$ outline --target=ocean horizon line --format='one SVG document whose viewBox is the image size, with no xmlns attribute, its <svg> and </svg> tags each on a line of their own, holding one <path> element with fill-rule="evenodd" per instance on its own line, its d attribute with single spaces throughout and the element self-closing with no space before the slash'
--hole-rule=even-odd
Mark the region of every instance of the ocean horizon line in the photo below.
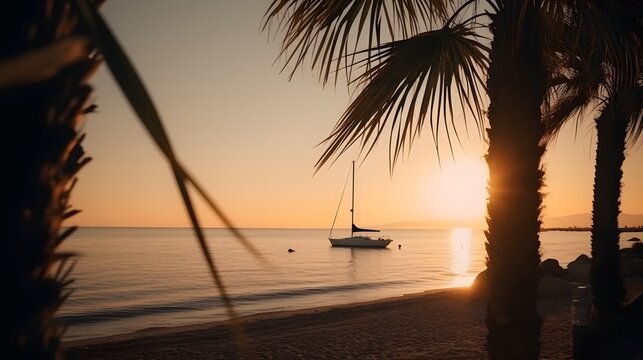
<svg viewBox="0 0 643 360">
<path fill-rule="evenodd" d="M 192 229 L 192 226 L 121 226 L 117 225 L 97 226 L 89 226 L 74 225 L 63 227 L 64 230 L 75 226 L 79 229 L 169 229 Z M 408 227 L 410 228 L 398 227 L 388 228 L 377 226 L 368 226 L 382 229 L 384 232 L 392 230 L 425 230 L 444 231 L 456 229 L 470 229 L 474 231 L 484 231 L 487 229 L 470 226 L 431 227 Z M 329 230 L 328 228 L 316 227 L 256 227 L 250 226 L 248 227 L 237 227 L 238 230 Z M 570 226 L 568 227 L 542 227 L 539 232 L 563 231 L 580 232 L 590 232 L 592 227 L 576 226 Z M 643 228 L 639 227 L 630 227 L 626 226 L 618 229 L 622 232 L 643 232 Z M 202 226 L 201 228 L 205 230 L 230 230 L 230 228 L 213 226 Z M 333 230 L 350 230 L 350 227 L 340 227 Z"/>
<path fill-rule="evenodd" d="M 74 227 L 86 229 L 167 229 L 192 229 L 192 226 L 151 226 L 147 225 L 139 226 L 103 225 L 71 225 L 63 227 L 64 229 Z M 409 227 L 411 228 L 397 227 L 387 228 L 377 225 L 372 226 L 366 226 L 369 228 L 373 227 L 385 230 L 442 230 L 461 229 L 484 230 L 484 228 L 463 225 L 461 226 L 437 227 Z M 330 230 L 326 227 L 271 227 L 241 226 L 235 228 L 242 230 Z M 212 226 L 201 226 L 202 229 L 214 229 L 229 230 L 230 228 L 226 227 Z M 334 230 L 350 230 L 350 227 L 339 227 Z"/>
</svg>

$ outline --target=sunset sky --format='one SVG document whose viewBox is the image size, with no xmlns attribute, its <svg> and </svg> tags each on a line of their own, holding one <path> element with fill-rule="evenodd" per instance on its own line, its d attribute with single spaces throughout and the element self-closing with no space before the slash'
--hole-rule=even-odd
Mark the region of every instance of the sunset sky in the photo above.
<svg viewBox="0 0 643 360">
<path fill-rule="evenodd" d="M 322 87 L 309 69 L 301 71 L 289 82 L 286 74 L 280 74 L 282 62 L 274 63 L 281 45 L 261 31 L 262 16 L 271 1 L 171 1 L 136 1 L 110 0 L 102 8 L 103 13 L 137 68 L 153 98 L 180 158 L 208 190 L 238 227 L 306 227 L 327 228 L 331 225 L 351 162 L 360 152 L 352 149 L 334 164 L 314 174 L 313 166 L 324 148 L 315 146 L 326 137 L 349 103 L 350 95 L 344 85 Z M 104 65 L 92 81 L 98 113 L 88 116 L 84 129 L 87 133 L 86 152 L 95 159 L 80 173 L 80 180 L 73 196 L 73 204 L 84 211 L 69 223 L 90 226 L 185 226 L 189 223 L 169 168 L 121 95 Z M 460 225 L 484 227 L 486 166 L 483 160 L 485 145 L 472 131 L 467 138 L 462 127 L 463 146 L 455 144 L 454 160 L 447 146 L 441 147 L 441 168 L 428 128 L 390 177 L 388 166 L 388 144 L 383 141 L 357 169 L 356 217 L 359 225 L 367 226 L 407 221 L 429 221 L 437 227 Z M 571 122 L 550 147 L 544 159 L 546 170 L 544 216 L 556 216 L 584 213 L 591 211 L 595 133 L 593 122 L 589 116 L 576 130 Z M 629 149 L 624 169 L 622 212 L 643 214 L 643 147 L 639 145 Z M 348 204 L 351 198 L 347 192 L 340 212 L 339 227 L 349 224 Z M 221 226 L 220 222 L 202 207 L 202 219 L 205 226 Z"/>
</svg>

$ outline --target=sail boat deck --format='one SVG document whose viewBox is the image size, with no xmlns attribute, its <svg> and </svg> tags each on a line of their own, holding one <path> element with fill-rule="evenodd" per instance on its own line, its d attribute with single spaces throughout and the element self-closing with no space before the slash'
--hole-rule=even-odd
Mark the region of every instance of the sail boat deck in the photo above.
<svg viewBox="0 0 643 360">
<path fill-rule="evenodd" d="M 379 238 L 374 238 L 366 236 L 352 236 L 350 237 L 333 239 L 335 238 L 329 238 L 329 240 L 333 246 L 342 247 L 376 247 L 376 248 L 388 246 L 393 240 L 389 239 Z"/>
</svg>

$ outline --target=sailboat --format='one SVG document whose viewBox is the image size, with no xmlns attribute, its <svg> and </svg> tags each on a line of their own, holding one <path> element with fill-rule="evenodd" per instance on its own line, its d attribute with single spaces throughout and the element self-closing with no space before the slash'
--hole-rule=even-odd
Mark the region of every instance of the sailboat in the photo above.
<svg viewBox="0 0 643 360">
<path fill-rule="evenodd" d="M 352 163 L 352 186 L 351 209 L 350 208 L 351 216 L 351 233 L 350 237 L 340 238 L 332 238 L 332 227 L 331 230 L 331 236 L 329 236 L 329 240 L 333 246 L 344 247 L 366 247 L 383 248 L 388 246 L 393 240 L 379 237 L 378 238 L 362 235 L 356 235 L 356 233 L 371 232 L 378 232 L 381 230 L 359 228 L 354 224 L 355 182 L 355 160 Z"/>
</svg>

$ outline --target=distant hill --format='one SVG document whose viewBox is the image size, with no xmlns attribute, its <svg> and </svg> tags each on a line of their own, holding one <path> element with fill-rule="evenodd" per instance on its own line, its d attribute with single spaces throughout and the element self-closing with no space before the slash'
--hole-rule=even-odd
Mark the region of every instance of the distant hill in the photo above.
<svg viewBox="0 0 643 360">
<path fill-rule="evenodd" d="M 587 213 L 585 214 L 579 214 L 556 217 L 548 217 L 544 218 L 542 227 L 546 228 L 554 228 L 577 227 L 590 227 L 592 223 L 591 218 L 591 214 Z M 620 214 L 619 219 L 619 227 L 634 227 L 643 225 L 643 214 Z"/>
<path fill-rule="evenodd" d="M 375 225 L 372 227 L 380 229 L 446 229 L 456 227 L 469 227 L 477 229 L 483 229 L 487 227 L 484 223 L 473 221 L 456 221 L 434 220 L 421 220 L 419 221 L 407 221 Z M 585 214 L 579 214 L 555 217 L 548 217 L 544 218 L 542 228 L 560 228 L 583 227 L 591 227 L 591 214 L 587 213 Z M 624 227 L 637 227 L 643 225 L 643 214 L 621 214 L 619 218 L 619 226 Z"/>
<path fill-rule="evenodd" d="M 458 221 L 436 220 L 422 220 L 418 221 L 407 221 L 383 224 L 374 226 L 374 228 L 383 229 L 448 229 L 458 227 L 468 227 L 476 229 L 480 229 L 484 228 L 484 223 L 475 221 Z"/>
</svg>

